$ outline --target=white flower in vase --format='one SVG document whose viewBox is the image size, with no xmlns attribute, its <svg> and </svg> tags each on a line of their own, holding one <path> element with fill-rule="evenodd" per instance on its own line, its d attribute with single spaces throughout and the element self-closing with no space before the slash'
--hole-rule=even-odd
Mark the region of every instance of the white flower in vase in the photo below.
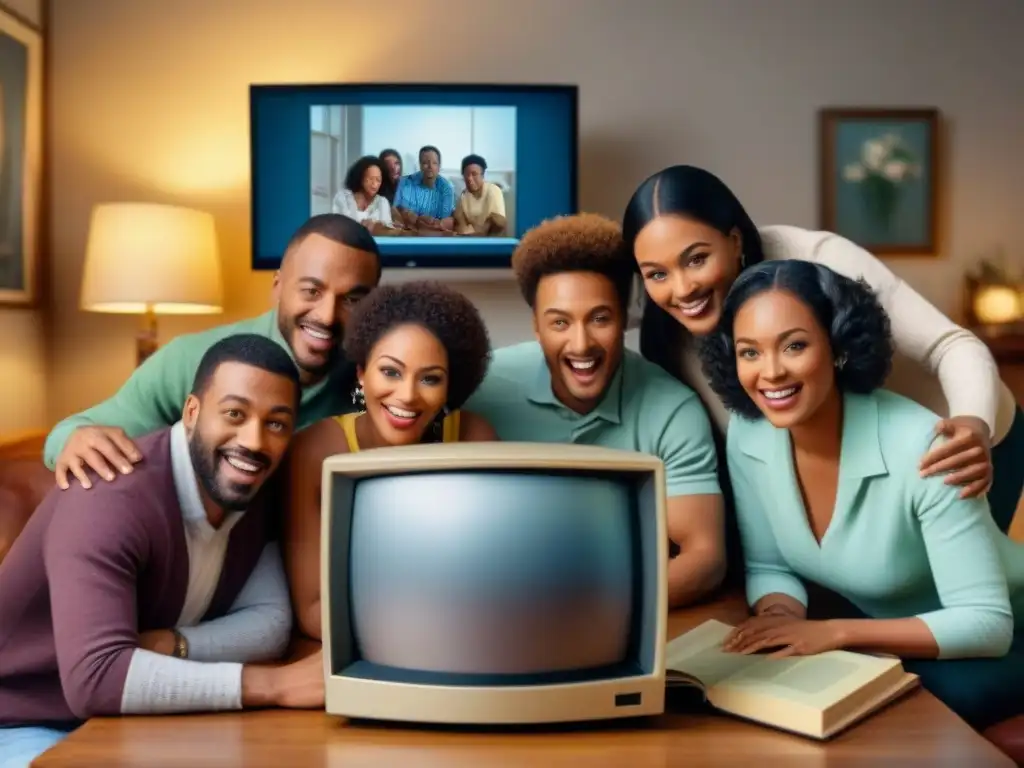
<svg viewBox="0 0 1024 768">
<path fill-rule="evenodd" d="M 882 168 L 883 175 L 888 179 L 896 183 L 901 182 L 910 170 L 910 163 L 900 160 L 889 160 Z"/>
<path fill-rule="evenodd" d="M 843 170 L 843 176 L 846 181 L 853 182 L 859 182 L 864 180 L 867 174 L 865 167 L 860 163 L 850 163 Z"/>
<path fill-rule="evenodd" d="M 842 176 L 845 181 L 859 185 L 863 192 L 868 214 L 886 230 L 891 224 L 899 196 L 900 186 L 909 178 L 920 175 L 920 166 L 916 165 L 914 155 L 897 133 L 887 133 L 880 137 L 869 139 L 862 144 L 859 161 L 843 166 Z"/>
<path fill-rule="evenodd" d="M 879 139 L 873 139 L 865 142 L 862 148 L 862 163 L 865 170 L 871 172 L 878 172 L 882 167 L 888 152 L 888 148 L 883 140 Z"/>
</svg>

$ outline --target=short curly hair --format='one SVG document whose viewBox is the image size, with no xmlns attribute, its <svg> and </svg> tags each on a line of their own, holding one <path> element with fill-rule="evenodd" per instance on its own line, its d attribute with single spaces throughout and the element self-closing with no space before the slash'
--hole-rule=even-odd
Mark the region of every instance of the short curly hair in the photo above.
<svg viewBox="0 0 1024 768">
<path fill-rule="evenodd" d="M 512 266 L 522 294 L 529 306 L 534 306 L 539 282 L 544 276 L 568 272 L 590 272 L 605 275 L 614 285 L 624 313 L 629 304 L 634 282 L 633 260 L 624 245 L 620 226 L 612 220 L 597 214 L 584 213 L 547 220 L 524 234 L 512 255 Z"/>
<path fill-rule="evenodd" d="M 728 409 L 749 420 L 759 419 L 764 415 L 743 388 L 738 377 L 734 340 L 734 322 L 739 309 L 757 295 L 772 290 L 787 291 L 809 308 L 828 335 L 833 359 L 843 363 L 836 366 L 835 379 L 839 390 L 867 395 L 882 386 L 890 371 L 894 349 L 889 318 L 871 287 L 862 280 L 855 281 L 818 264 L 800 260 L 765 261 L 743 271 L 733 284 L 724 302 L 720 321 L 715 331 L 699 340 L 699 354 L 709 383 Z"/>
<path fill-rule="evenodd" d="M 371 351 L 380 339 L 396 327 L 410 324 L 422 327 L 437 338 L 445 349 L 449 359 L 449 378 L 447 406 L 452 409 L 460 408 L 479 386 L 487 372 L 491 357 L 491 347 L 487 329 L 475 305 L 462 294 L 438 282 L 430 281 L 416 281 L 403 284 L 378 287 L 355 307 L 345 329 L 344 349 L 349 360 L 358 366 L 365 367 Z"/>
<path fill-rule="evenodd" d="M 344 187 L 354 194 L 361 191 L 366 172 L 370 167 L 375 167 L 380 171 L 382 182 L 389 176 L 384 166 L 383 160 L 376 156 L 368 155 L 357 160 L 347 171 L 344 181 Z"/>
</svg>

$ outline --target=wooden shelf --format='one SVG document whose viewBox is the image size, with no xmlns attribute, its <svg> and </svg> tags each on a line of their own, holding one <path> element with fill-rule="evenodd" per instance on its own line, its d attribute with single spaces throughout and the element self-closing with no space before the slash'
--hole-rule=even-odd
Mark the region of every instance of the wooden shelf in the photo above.
<svg viewBox="0 0 1024 768">
<path fill-rule="evenodd" d="M 1024 327 L 1016 326 L 1009 328 L 980 326 L 971 329 L 990 349 L 999 365 L 1017 365 L 1024 364 Z"/>
</svg>

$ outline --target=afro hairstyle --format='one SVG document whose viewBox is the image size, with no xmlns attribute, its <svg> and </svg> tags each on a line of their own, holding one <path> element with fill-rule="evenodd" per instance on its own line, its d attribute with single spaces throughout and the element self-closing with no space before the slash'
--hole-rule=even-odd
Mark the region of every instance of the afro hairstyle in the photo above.
<svg viewBox="0 0 1024 768">
<path fill-rule="evenodd" d="M 377 156 L 367 155 L 354 162 L 348 170 L 345 176 L 344 183 L 344 187 L 354 194 L 362 191 L 364 181 L 367 171 L 372 167 L 377 168 L 380 173 L 382 184 L 384 179 L 388 177 L 387 171 L 384 165 L 384 161 Z"/>
<path fill-rule="evenodd" d="M 421 327 L 437 338 L 445 349 L 449 359 L 449 380 L 447 406 L 451 409 L 460 408 L 482 382 L 490 363 L 491 349 L 487 329 L 475 305 L 462 294 L 438 282 L 416 281 L 403 284 L 378 287 L 357 305 L 346 325 L 344 347 L 347 356 L 356 366 L 365 367 L 374 346 L 388 333 L 399 326 L 412 325 Z"/>
<path fill-rule="evenodd" d="M 613 282 L 624 313 L 629 305 L 635 277 L 633 260 L 625 248 L 619 224 L 601 215 L 584 213 L 547 220 L 524 234 L 512 255 L 512 266 L 522 294 L 529 306 L 534 306 L 539 283 L 544 276 L 569 272 L 589 272 L 603 275 Z"/>
<path fill-rule="evenodd" d="M 758 295 L 773 290 L 784 291 L 792 295 L 809 308 L 829 338 L 833 360 L 836 361 L 835 382 L 841 392 L 868 394 L 882 386 L 890 371 L 894 350 L 889 318 L 871 287 L 862 280 L 855 281 L 818 264 L 801 260 L 765 261 L 744 270 L 733 284 L 723 304 L 720 321 L 715 331 L 700 340 L 699 351 L 705 375 L 710 385 L 729 410 L 748 420 L 760 419 L 763 414 L 741 385 L 738 375 L 734 339 L 734 324 L 737 313 L 746 303 Z"/>
</svg>

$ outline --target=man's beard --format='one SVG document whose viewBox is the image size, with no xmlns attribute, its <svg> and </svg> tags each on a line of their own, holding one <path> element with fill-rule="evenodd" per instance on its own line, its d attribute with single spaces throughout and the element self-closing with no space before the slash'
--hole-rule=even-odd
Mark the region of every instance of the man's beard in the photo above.
<svg viewBox="0 0 1024 768">
<path fill-rule="evenodd" d="M 258 484 L 248 486 L 220 479 L 218 471 L 219 463 L 222 457 L 220 449 L 212 449 L 208 447 L 202 437 L 198 424 L 196 424 L 188 441 L 190 459 L 201 488 L 216 505 L 225 511 L 245 510 L 262 485 Z M 233 452 L 255 464 L 265 467 L 270 463 L 266 456 L 249 452 L 242 449 L 237 449 Z"/>
<path fill-rule="evenodd" d="M 333 367 L 341 356 L 340 341 L 343 337 L 344 329 L 340 322 L 336 323 L 331 328 L 316 324 L 316 328 L 332 334 L 335 344 L 322 362 L 313 363 L 307 360 L 302 360 L 296 352 L 294 345 L 297 337 L 304 332 L 299 326 L 301 318 L 291 317 L 280 314 L 278 320 L 279 331 L 291 350 L 296 364 L 301 371 L 318 376 L 325 374 Z"/>
</svg>

